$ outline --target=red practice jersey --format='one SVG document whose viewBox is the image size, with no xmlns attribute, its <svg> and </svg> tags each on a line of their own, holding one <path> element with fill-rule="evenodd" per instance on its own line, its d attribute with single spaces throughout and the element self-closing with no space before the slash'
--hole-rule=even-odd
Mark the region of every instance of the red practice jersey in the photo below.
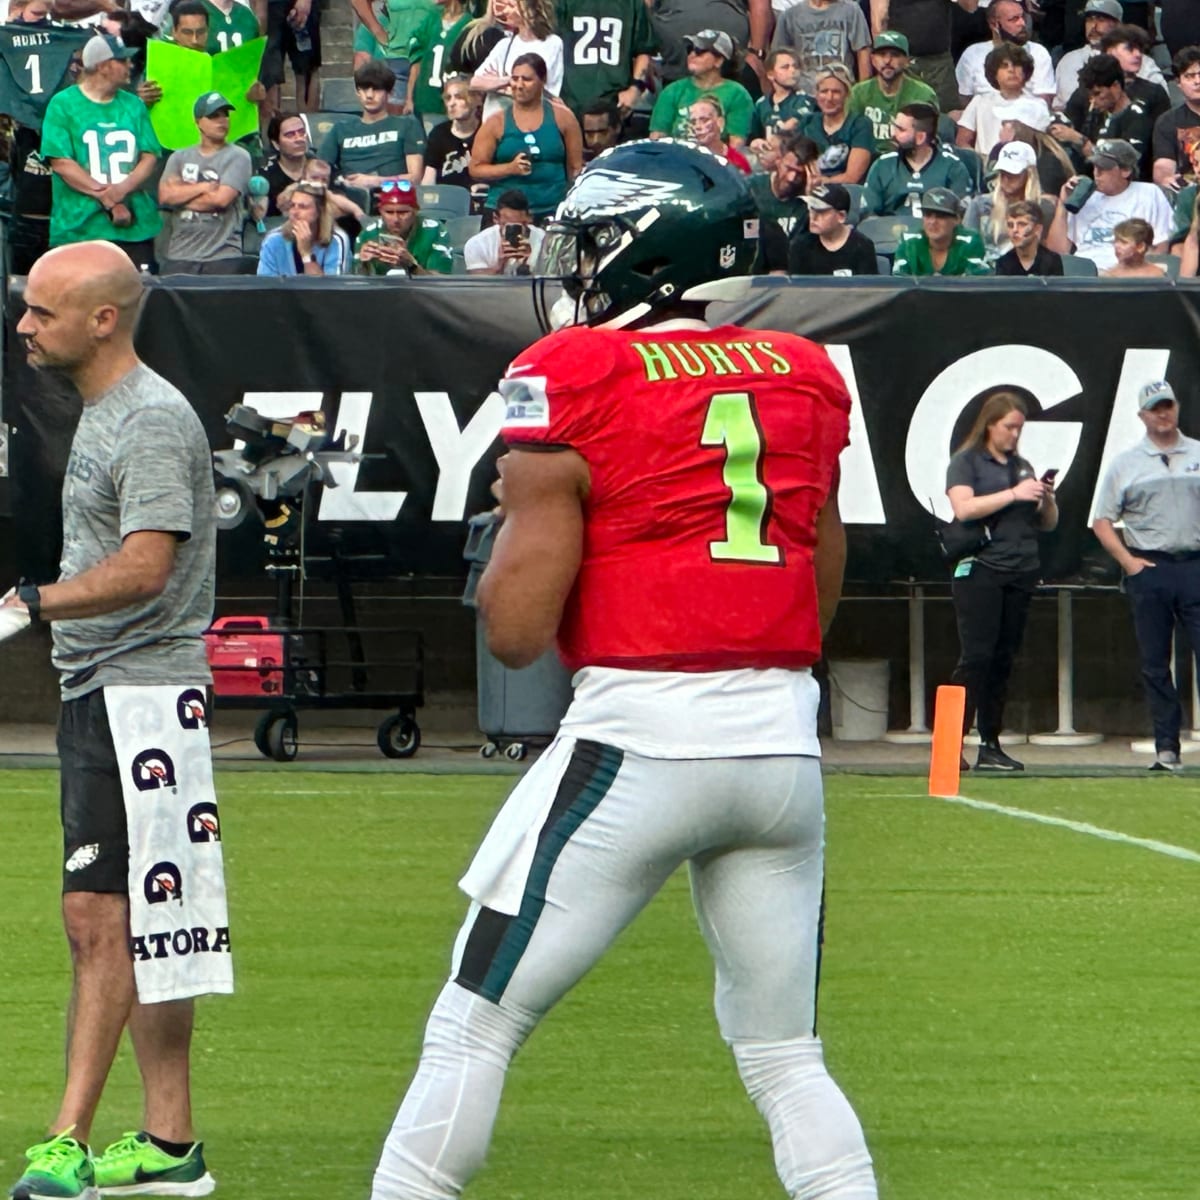
<svg viewBox="0 0 1200 1200">
<path fill-rule="evenodd" d="M 507 409 L 502 435 L 510 446 L 573 447 L 591 470 L 581 567 L 559 630 L 559 650 L 568 667 L 603 666 L 647 670 L 706 672 L 742 668 L 807 668 L 821 655 L 814 559 L 816 516 L 827 500 L 848 435 L 850 400 L 843 380 L 823 349 L 795 335 L 728 326 L 709 329 L 679 323 L 635 331 L 571 328 L 545 337 L 515 359 L 500 387 Z"/>
</svg>

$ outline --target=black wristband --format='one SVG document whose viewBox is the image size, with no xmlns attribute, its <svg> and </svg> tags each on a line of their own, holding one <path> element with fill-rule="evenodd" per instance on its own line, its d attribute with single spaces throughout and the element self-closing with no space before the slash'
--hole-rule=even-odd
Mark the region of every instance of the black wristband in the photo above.
<svg viewBox="0 0 1200 1200">
<path fill-rule="evenodd" d="M 32 622 L 41 621 L 41 597 L 39 588 L 35 584 L 23 581 L 17 587 L 17 597 L 28 609 Z"/>
<path fill-rule="evenodd" d="M 649 83 L 643 78 L 634 78 L 632 81 L 632 85 L 636 87 L 640 92 L 644 93 L 649 90 Z"/>
</svg>

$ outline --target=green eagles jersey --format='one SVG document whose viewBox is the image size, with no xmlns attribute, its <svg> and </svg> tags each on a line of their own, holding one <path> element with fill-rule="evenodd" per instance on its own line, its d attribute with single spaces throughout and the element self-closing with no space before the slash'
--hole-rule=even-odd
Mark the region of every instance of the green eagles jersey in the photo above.
<svg viewBox="0 0 1200 1200">
<path fill-rule="evenodd" d="M 926 84 L 906 74 L 896 95 L 888 96 L 883 92 L 876 76 L 855 85 L 850 94 L 847 107 L 850 113 L 864 116 L 871 121 L 875 140 L 876 153 L 881 154 L 893 149 L 892 132 L 893 119 L 901 107 L 918 102 L 932 105 L 936 109 L 939 105 L 936 93 Z"/>
<path fill-rule="evenodd" d="M 414 89 L 414 108 L 420 115 L 443 115 L 445 111 L 442 99 L 443 74 L 446 69 L 451 49 L 473 18 L 469 9 L 448 28 L 443 27 L 441 8 L 429 13 L 413 37 L 408 56 L 414 64 L 420 64 L 419 77 Z"/>
<path fill-rule="evenodd" d="M 210 0 L 201 0 L 208 14 L 209 32 L 205 49 L 211 55 L 235 48 L 260 36 L 259 24 L 252 10 L 236 0 L 228 17 Z"/>
<path fill-rule="evenodd" d="M 1197 184 L 1189 184 L 1180 191 L 1174 202 L 1173 223 L 1169 241 L 1172 246 L 1181 243 L 1190 231 L 1197 204 L 1197 198 L 1200 188 Z"/>
<path fill-rule="evenodd" d="M 333 126 L 322 140 L 317 155 L 332 165 L 335 177 L 361 173 L 388 176 L 408 174 L 407 155 L 424 155 L 425 137 L 421 122 L 410 116 L 389 116 L 371 123 L 355 117 L 349 117 Z"/>
<path fill-rule="evenodd" d="M 700 88 L 690 76 L 671 83 L 661 92 L 651 115 L 650 131 L 686 141 L 690 119 L 690 105 L 703 94 L 715 94 L 721 102 L 725 113 L 725 131 L 727 136 L 744 139 L 748 137 L 753 114 L 753 101 L 748 91 L 736 81 L 724 80 L 711 89 Z"/>
<path fill-rule="evenodd" d="M 924 233 L 906 233 L 897 248 L 893 266 L 893 274 L 899 276 L 975 276 L 992 274 L 991 268 L 987 265 L 984 245 L 980 233 L 958 226 L 942 269 L 935 271 L 927 237 Z"/>
<path fill-rule="evenodd" d="M 578 115 L 592 102 L 600 99 L 615 100 L 617 93 L 631 85 L 633 60 L 639 55 L 655 53 L 657 46 L 644 0 L 557 0 L 557 29 L 564 45 L 564 78 L 562 98 Z"/>
<path fill-rule="evenodd" d="M 105 105 L 89 99 L 77 85 L 54 95 L 46 109 L 42 133 L 41 154 L 44 159 L 65 158 L 80 164 L 99 184 L 119 183 L 132 173 L 143 153 L 163 153 L 152 128 L 146 106 L 136 95 L 121 90 Z M 156 198 L 144 190 L 131 193 L 124 201 L 133 214 L 133 223 L 125 228 L 114 226 L 99 200 L 73 189 L 55 173 L 53 180 L 50 246 L 87 240 L 139 241 L 156 236 L 161 226 Z"/>
<path fill-rule="evenodd" d="M 47 24 L 7 24 L 0 26 L 0 111 L 19 124 L 39 130 L 50 98 L 68 81 L 68 70 L 73 54 L 85 44 L 91 35 L 90 30 L 56 28 Z"/>
<path fill-rule="evenodd" d="M 761 97 L 755 102 L 750 136 L 751 140 L 771 135 L 779 131 L 781 126 L 788 122 L 793 122 L 787 126 L 789 130 L 798 131 L 801 120 L 816 110 L 812 100 L 803 93 L 798 92 L 786 96 L 778 102 L 765 96 Z"/>
<path fill-rule="evenodd" d="M 419 265 L 428 270 L 449 275 L 452 269 L 452 248 L 443 223 L 437 219 L 419 218 L 405 241 L 408 249 Z M 366 243 L 377 240 L 386 233 L 381 220 L 377 220 L 366 227 L 356 240 L 354 248 L 356 273 L 385 275 L 391 268 L 378 260 L 360 261 L 359 256 L 362 248 Z"/>
<path fill-rule="evenodd" d="M 915 208 L 924 192 L 934 187 L 947 187 L 963 200 L 973 194 L 975 189 L 968 169 L 952 147 L 938 144 L 931 160 L 918 172 L 914 172 L 905 158 L 896 151 L 885 153 L 872 164 L 865 179 L 864 212 L 871 215 L 888 215 Z"/>
</svg>

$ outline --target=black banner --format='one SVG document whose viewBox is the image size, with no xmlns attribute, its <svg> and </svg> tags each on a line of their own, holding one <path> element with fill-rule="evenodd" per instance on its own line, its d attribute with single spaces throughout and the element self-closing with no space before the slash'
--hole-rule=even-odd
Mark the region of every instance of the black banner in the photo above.
<svg viewBox="0 0 1200 1200">
<path fill-rule="evenodd" d="M 851 446 L 844 457 L 840 503 L 850 536 L 849 579 L 862 583 L 947 578 L 934 545 L 932 510 L 946 517 L 945 466 L 987 395 L 1003 386 L 1025 394 L 1030 412 L 1020 449 L 1039 471 L 1057 467 L 1061 527 L 1043 541 L 1047 580 L 1094 580 L 1112 567 L 1088 531 L 1097 481 L 1106 462 L 1143 436 L 1136 410 L 1136 389 L 1149 379 L 1170 377 L 1182 399 L 1185 432 L 1200 432 L 1189 401 L 1199 362 L 1196 290 L 1069 280 L 1034 283 L 1004 279 L 860 282 L 839 280 L 761 280 L 743 304 L 714 306 L 711 318 L 800 332 L 827 345 L 856 399 Z M 366 460 L 340 469 L 341 487 L 321 490 L 310 505 L 306 549 L 310 573 L 339 557 L 357 578 L 461 574 L 466 517 L 489 506 L 501 414 L 491 390 L 510 359 L 539 335 L 528 281 L 484 279 L 236 281 L 197 278 L 156 282 L 149 295 L 137 342 L 144 359 L 192 399 L 216 449 L 230 445 L 223 414 L 240 402 L 276 417 L 320 407 L 333 427 L 358 437 Z M 51 578 L 58 537 L 56 495 L 72 427 L 69 402 L 24 366 L 10 315 L 4 415 L 15 431 L 11 447 L 14 567 L 37 578 Z M 258 534 L 247 526 L 222 538 L 221 586 L 261 569 Z"/>
</svg>

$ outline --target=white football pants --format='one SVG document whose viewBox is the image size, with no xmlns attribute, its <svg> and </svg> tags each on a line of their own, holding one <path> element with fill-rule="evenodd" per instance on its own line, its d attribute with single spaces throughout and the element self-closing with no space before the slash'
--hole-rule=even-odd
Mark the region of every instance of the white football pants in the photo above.
<svg viewBox="0 0 1200 1200">
<path fill-rule="evenodd" d="M 716 968 L 715 1009 L 722 1035 L 730 1045 L 745 1086 L 770 1127 L 779 1177 L 792 1200 L 875 1200 L 877 1191 L 860 1123 L 826 1069 L 814 1030 L 823 881 L 823 800 L 819 761 L 805 757 L 682 760 L 650 759 L 591 742 L 578 742 L 544 820 L 519 911 L 510 917 L 474 903 L 456 942 L 453 971 L 429 1018 L 420 1062 L 385 1144 L 374 1179 L 373 1200 L 445 1200 L 456 1196 L 484 1161 L 509 1061 L 539 1019 L 581 977 L 683 862 L 689 865 L 694 905 Z M 544 779 L 525 778 L 521 785 L 546 786 Z"/>
</svg>

